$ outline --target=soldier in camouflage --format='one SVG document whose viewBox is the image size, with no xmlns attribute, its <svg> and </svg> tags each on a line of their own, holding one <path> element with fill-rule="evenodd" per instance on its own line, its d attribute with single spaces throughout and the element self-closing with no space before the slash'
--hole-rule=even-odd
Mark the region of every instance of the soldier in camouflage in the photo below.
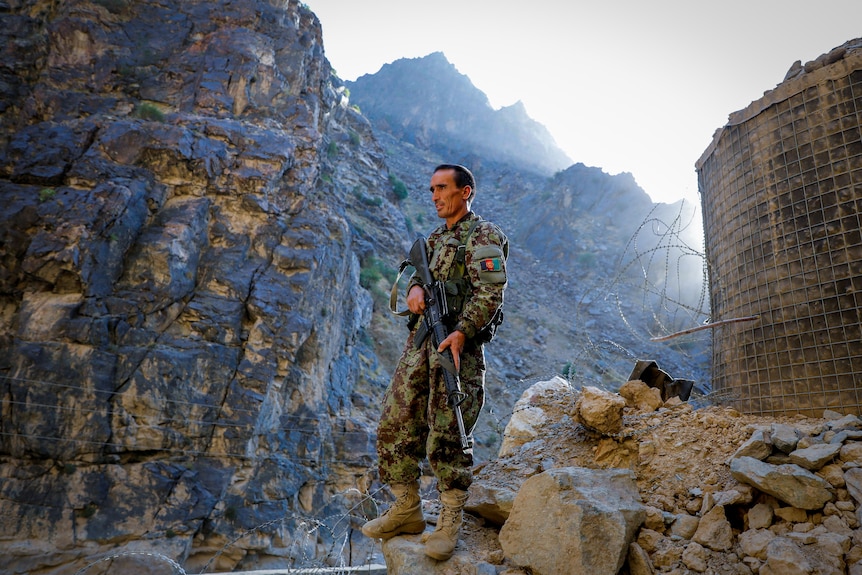
<svg viewBox="0 0 862 575">
<path fill-rule="evenodd" d="M 414 321 L 398 365 L 386 394 L 378 429 L 377 446 L 380 480 L 388 484 L 397 498 L 387 512 L 362 526 L 363 533 L 370 537 L 388 539 L 401 533 L 422 533 L 425 525 L 418 488 L 421 459 L 426 457 L 437 480 L 442 506 L 436 529 L 425 541 L 425 554 L 438 560 L 446 560 L 453 554 L 458 538 L 468 488 L 472 479 L 472 453 L 462 450 L 455 413 L 448 403 L 439 353 L 449 348 L 466 398 L 461 405 L 465 429 L 471 434 L 484 402 L 484 344 L 488 326 L 496 317 L 502 305 L 507 280 L 506 271 L 508 240 L 499 227 L 473 213 L 470 208 L 475 194 L 475 181 L 469 169 L 459 165 L 444 164 L 435 168 L 429 189 L 439 218 L 446 221 L 428 237 L 429 266 L 435 280 L 446 281 L 459 274 L 462 297 L 453 303 L 459 310 L 449 327 L 450 335 L 434 350 L 431 336 L 422 339 L 421 321 Z M 407 288 L 407 306 L 414 316 L 420 316 L 425 310 L 424 291 L 413 278 Z M 463 252 L 461 259 L 457 257 L 460 245 Z"/>
</svg>

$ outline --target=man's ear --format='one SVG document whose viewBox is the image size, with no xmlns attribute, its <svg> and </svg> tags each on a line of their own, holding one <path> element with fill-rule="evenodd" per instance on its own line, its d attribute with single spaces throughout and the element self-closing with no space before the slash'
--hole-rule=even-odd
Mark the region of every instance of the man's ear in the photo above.
<svg viewBox="0 0 862 575">
<path fill-rule="evenodd" d="M 472 187 L 468 185 L 463 188 L 462 194 L 462 198 L 466 201 L 468 201 L 472 193 Z"/>
</svg>

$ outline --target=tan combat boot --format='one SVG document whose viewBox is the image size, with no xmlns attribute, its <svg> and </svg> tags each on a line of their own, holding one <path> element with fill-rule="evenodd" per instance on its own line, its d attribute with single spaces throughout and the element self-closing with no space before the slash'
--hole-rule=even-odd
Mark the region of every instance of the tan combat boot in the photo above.
<svg viewBox="0 0 862 575">
<path fill-rule="evenodd" d="M 442 509 L 438 519 L 436 529 L 425 541 L 425 554 L 430 557 L 439 561 L 448 560 L 453 554 L 456 546 L 463 517 L 463 509 L 468 497 L 467 491 L 454 489 L 441 492 L 440 497 Z"/>
<path fill-rule="evenodd" d="M 390 485 L 391 492 L 396 496 L 396 500 L 385 513 L 375 519 L 368 522 L 362 526 L 361 530 L 364 535 L 371 538 L 389 539 L 401 533 L 417 534 L 423 532 L 425 528 L 425 522 L 421 507 L 421 499 L 419 495 L 418 482 L 411 483 L 394 483 Z"/>
</svg>

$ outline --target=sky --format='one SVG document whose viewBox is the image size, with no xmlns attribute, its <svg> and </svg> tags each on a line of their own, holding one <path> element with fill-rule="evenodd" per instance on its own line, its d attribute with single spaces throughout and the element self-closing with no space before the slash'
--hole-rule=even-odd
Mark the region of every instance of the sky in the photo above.
<svg viewBox="0 0 862 575">
<path fill-rule="evenodd" d="M 781 82 L 794 61 L 805 63 L 862 34 L 862 0 L 724 0 L 707 3 L 696 0 L 530 0 L 522 3 L 509 0 L 304 0 L 321 21 L 325 55 L 340 78 L 347 81 L 378 72 L 383 65 L 402 58 L 418 58 L 439 51 L 487 97 L 495 110 L 522 101 L 529 116 L 544 125 L 573 162 L 597 167 L 612 175 L 628 171 L 655 202 L 673 202 L 683 198 L 699 204 L 695 164 L 733 111 L 741 110 Z"/>
</svg>

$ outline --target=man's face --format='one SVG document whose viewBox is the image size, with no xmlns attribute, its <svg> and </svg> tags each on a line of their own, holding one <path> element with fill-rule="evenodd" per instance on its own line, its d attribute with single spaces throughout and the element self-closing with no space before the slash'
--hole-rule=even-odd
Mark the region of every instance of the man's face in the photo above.
<svg viewBox="0 0 862 575">
<path fill-rule="evenodd" d="M 445 219 L 450 226 L 460 220 L 468 211 L 467 199 L 472 191 L 469 185 L 459 189 L 455 182 L 455 171 L 451 169 L 444 169 L 436 172 L 432 175 L 430 189 L 438 217 Z"/>
</svg>

